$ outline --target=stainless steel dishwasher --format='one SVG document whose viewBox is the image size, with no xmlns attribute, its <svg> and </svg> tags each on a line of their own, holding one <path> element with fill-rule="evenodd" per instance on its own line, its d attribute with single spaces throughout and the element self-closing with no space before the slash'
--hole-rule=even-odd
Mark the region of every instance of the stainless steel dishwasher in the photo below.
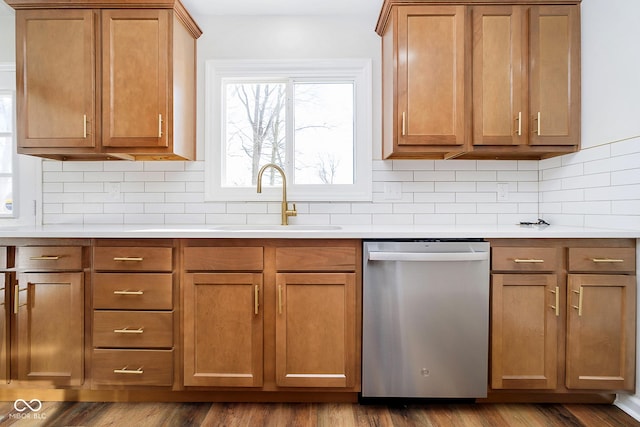
<svg viewBox="0 0 640 427">
<path fill-rule="evenodd" d="M 479 240 L 416 240 L 410 241 L 364 241 L 363 246 L 363 335 L 362 398 L 437 398 L 460 399 L 486 397 L 488 381 L 489 265 L 489 243 Z"/>
</svg>

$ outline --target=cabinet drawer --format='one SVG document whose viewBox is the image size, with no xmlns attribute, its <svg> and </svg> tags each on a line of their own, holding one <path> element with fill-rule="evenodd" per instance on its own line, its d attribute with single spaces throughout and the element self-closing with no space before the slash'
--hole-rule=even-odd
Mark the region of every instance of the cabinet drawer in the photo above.
<svg viewBox="0 0 640 427">
<path fill-rule="evenodd" d="M 526 247 L 494 247 L 492 250 L 492 270 L 499 271 L 555 271 L 560 264 L 562 259 L 562 252 L 560 248 L 554 248 L 550 247 L 546 248 Z"/>
<path fill-rule="evenodd" d="M 355 271 L 356 267 L 356 249 L 352 247 L 282 247 L 276 249 L 276 270 L 281 271 Z"/>
<path fill-rule="evenodd" d="M 115 273 L 95 273 L 93 279 L 93 294 L 94 308 L 99 309 L 158 310 L 169 310 L 173 309 L 172 296 L 172 275 L 165 273 L 139 273 L 135 274 Z"/>
<path fill-rule="evenodd" d="M 172 271 L 172 248 L 148 247 L 96 247 L 94 250 L 94 270 L 125 271 Z"/>
<path fill-rule="evenodd" d="M 173 312 L 158 312 L 150 311 L 146 312 L 128 311 L 95 311 L 93 326 L 93 347 L 152 348 L 168 348 L 173 346 Z"/>
<path fill-rule="evenodd" d="M 569 248 L 569 271 L 576 272 L 626 272 L 633 273 L 635 270 L 635 264 L 636 250 L 633 248 Z"/>
<path fill-rule="evenodd" d="M 117 350 L 95 349 L 93 353 L 92 372 L 93 385 L 162 386 L 172 386 L 173 361 L 173 350 Z"/>
<path fill-rule="evenodd" d="M 184 268 L 188 271 L 261 271 L 263 268 L 263 247 L 186 247 L 184 250 Z"/>
<path fill-rule="evenodd" d="M 76 246 L 32 246 L 28 247 L 16 247 L 16 267 L 20 269 L 29 270 L 82 270 L 82 247 Z"/>
</svg>

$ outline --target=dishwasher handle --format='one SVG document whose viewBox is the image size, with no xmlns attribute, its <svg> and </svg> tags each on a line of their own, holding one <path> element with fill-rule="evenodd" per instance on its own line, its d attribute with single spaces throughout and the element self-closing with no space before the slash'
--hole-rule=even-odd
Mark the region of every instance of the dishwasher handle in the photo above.
<svg viewBox="0 0 640 427">
<path fill-rule="evenodd" d="M 458 261 L 484 261 L 489 259 L 489 252 L 446 252 L 442 253 L 436 252 L 392 252 L 379 251 L 375 252 L 370 252 L 368 258 L 371 261 L 414 261 L 425 262 Z"/>
</svg>

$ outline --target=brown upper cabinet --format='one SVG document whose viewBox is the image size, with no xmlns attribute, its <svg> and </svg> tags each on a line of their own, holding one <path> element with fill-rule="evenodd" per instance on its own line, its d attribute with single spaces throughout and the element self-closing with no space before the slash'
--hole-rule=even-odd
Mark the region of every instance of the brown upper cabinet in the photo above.
<svg viewBox="0 0 640 427">
<path fill-rule="evenodd" d="M 580 0 L 508 1 L 497 0 L 489 1 L 385 0 L 376 30 L 382 37 L 383 87 L 383 158 L 540 159 L 577 151 L 580 145 Z"/>
<path fill-rule="evenodd" d="M 146 160 L 189 160 L 195 158 L 196 41 L 201 31 L 178 0 L 161 0 L 148 7 L 143 3 L 128 3 L 124 9 L 121 2 L 9 0 L 8 4 L 16 8 L 16 43 L 18 126 L 18 153 L 62 160 L 110 159 Z"/>
</svg>

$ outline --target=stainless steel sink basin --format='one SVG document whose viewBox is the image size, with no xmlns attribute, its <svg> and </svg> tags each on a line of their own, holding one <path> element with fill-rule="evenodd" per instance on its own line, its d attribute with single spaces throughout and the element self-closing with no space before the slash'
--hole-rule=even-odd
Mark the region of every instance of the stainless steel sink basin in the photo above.
<svg viewBox="0 0 640 427">
<path fill-rule="evenodd" d="M 319 231 L 338 230 L 342 227 L 334 225 L 259 225 L 240 224 L 236 225 L 224 225 L 211 227 L 212 230 L 231 231 L 259 232 L 264 231 Z"/>
</svg>

